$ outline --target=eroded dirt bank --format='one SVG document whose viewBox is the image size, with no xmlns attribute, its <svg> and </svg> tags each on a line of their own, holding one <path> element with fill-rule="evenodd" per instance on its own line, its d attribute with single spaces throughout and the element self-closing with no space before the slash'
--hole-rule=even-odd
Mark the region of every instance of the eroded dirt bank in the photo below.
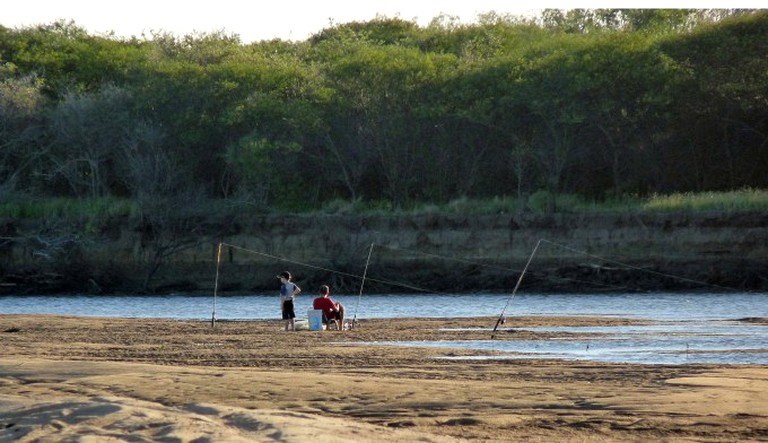
<svg viewBox="0 0 768 443">
<path fill-rule="evenodd" d="M 528 259 L 534 256 L 521 290 L 540 291 L 768 290 L 768 214 L 685 213 L 681 214 L 590 215 L 576 214 L 538 215 L 512 215 L 336 216 L 332 215 L 243 217 L 239 219 L 187 221 L 174 231 L 155 231 L 126 219 L 105 220 L 100 226 L 70 226 L 64 230 L 40 233 L 43 227 L 11 220 L 3 222 L 3 241 L 0 245 L 0 292 L 8 294 L 75 292 L 96 293 L 147 293 L 212 291 L 218 262 L 221 291 L 249 291 L 274 290 L 274 274 L 288 267 L 309 288 L 327 282 L 342 292 L 359 288 L 359 276 L 368 271 L 368 290 L 402 292 L 409 286 L 437 291 L 510 291 Z M 226 243 L 219 257 L 218 244 Z"/>
</svg>

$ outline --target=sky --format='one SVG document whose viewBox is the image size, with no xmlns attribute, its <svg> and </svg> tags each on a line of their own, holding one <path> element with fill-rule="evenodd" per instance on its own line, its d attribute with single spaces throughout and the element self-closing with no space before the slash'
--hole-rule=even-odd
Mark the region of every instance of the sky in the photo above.
<svg viewBox="0 0 768 443">
<path fill-rule="evenodd" d="M 58 20 L 74 21 L 77 25 L 96 35 L 113 32 L 118 37 L 151 37 L 151 31 L 168 32 L 180 37 L 195 32 L 222 32 L 239 35 L 243 43 L 278 38 L 285 40 L 302 41 L 325 28 L 353 21 L 368 21 L 379 15 L 415 21 L 424 27 L 435 17 L 441 14 L 456 16 L 465 24 L 474 22 L 478 14 L 494 11 L 501 14 L 526 15 L 538 15 L 542 8 L 667 8 L 685 7 L 706 8 L 759 8 L 758 1 L 750 0 L 706 0 L 695 2 L 688 0 L 600 1 L 549 0 L 530 2 L 507 0 L 386 0 L 373 1 L 359 0 L 292 1 L 288 0 L 257 1 L 217 0 L 203 3 L 193 0 L 137 0 L 116 2 L 84 0 L 23 0 L 11 2 L 0 10 L 0 25 L 10 28 L 16 28 L 52 23 Z"/>
</svg>

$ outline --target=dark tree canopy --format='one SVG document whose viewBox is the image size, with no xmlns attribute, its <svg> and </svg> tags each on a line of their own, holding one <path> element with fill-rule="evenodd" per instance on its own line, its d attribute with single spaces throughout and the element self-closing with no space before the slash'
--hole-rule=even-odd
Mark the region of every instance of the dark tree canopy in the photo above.
<svg viewBox="0 0 768 443">
<path fill-rule="evenodd" d="M 142 200 L 197 192 L 209 198 L 243 202 L 261 210 L 314 208 L 335 200 L 380 202 L 399 207 L 418 203 L 442 203 L 461 198 L 522 197 L 541 191 L 602 198 L 624 194 L 721 190 L 768 186 L 768 49 L 768 12 L 757 10 L 596 9 L 592 10 L 546 10 L 536 19 L 486 13 L 467 26 L 442 15 L 425 28 L 403 19 L 385 17 L 331 26 L 303 42 L 266 41 L 244 45 L 238 36 L 217 33 L 176 36 L 160 33 L 139 40 L 92 35 L 70 21 L 0 32 L 0 195 L 18 193 L 79 198 L 114 196 Z"/>
</svg>

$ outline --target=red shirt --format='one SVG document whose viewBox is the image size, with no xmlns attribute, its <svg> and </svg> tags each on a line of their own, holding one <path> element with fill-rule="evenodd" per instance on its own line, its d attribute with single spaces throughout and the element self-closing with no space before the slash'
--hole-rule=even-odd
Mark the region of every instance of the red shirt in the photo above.
<svg viewBox="0 0 768 443">
<path fill-rule="evenodd" d="M 314 299 L 313 304 L 313 308 L 323 310 L 327 318 L 336 311 L 336 307 L 335 302 L 328 297 L 319 297 Z"/>
</svg>

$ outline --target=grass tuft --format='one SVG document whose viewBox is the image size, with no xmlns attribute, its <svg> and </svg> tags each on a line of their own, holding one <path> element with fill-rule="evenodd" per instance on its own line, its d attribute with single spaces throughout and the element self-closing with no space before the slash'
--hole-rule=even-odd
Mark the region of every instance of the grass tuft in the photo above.
<svg viewBox="0 0 768 443">
<path fill-rule="evenodd" d="M 597 201 L 570 194 L 551 195 L 543 190 L 532 194 L 526 199 L 503 196 L 484 199 L 459 198 L 443 204 L 430 203 L 414 204 L 407 208 L 397 209 L 389 201 L 335 200 L 326 203 L 319 210 L 307 211 L 308 215 L 314 213 L 345 215 L 425 215 L 448 214 L 482 215 L 520 213 L 546 213 L 554 208 L 555 213 L 599 213 L 686 212 L 720 211 L 726 213 L 768 211 L 768 190 L 750 189 L 723 192 L 677 193 L 666 195 L 653 195 L 646 198 L 634 195 L 625 195 L 607 200 Z M 139 214 L 138 204 L 134 200 L 115 198 L 83 199 L 55 198 L 40 199 L 17 198 L 0 203 L 0 217 L 22 219 L 85 219 L 96 220 L 104 218 L 125 216 L 130 217 Z M 228 206 L 233 202 L 224 200 L 209 200 L 195 208 L 202 214 L 228 214 L 232 212 Z M 264 209 L 246 208 L 245 213 L 255 212 L 264 213 Z M 287 212 L 275 211 L 276 214 Z"/>
<path fill-rule="evenodd" d="M 0 203 L 0 217 L 24 219 L 71 218 L 100 218 L 118 216 L 131 216 L 137 212 L 137 206 L 132 200 L 112 198 L 86 199 L 54 198 L 34 199 L 14 200 Z"/>
<path fill-rule="evenodd" d="M 641 208 L 650 211 L 710 211 L 739 212 L 768 210 L 768 190 L 748 189 L 726 192 L 680 193 L 665 195 L 653 195 Z"/>
</svg>

